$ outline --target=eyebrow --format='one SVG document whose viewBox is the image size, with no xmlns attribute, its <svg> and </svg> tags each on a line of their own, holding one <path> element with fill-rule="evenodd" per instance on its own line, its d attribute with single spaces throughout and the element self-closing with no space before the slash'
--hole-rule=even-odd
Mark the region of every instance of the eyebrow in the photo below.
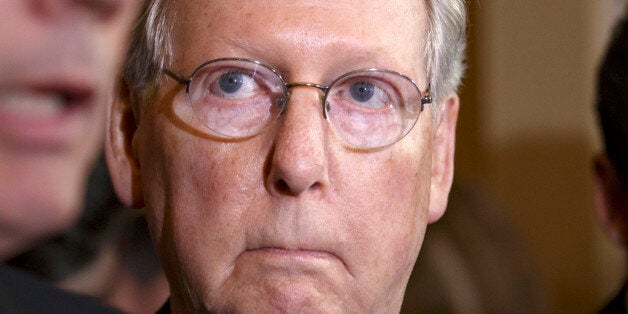
<svg viewBox="0 0 628 314">
<path fill-rule="evenodd" d="M 376 46 L 368 47 L 368 49 L 358 48 L 353 45 L 349 44 L 342 47 L 343 55 L 348 56 L 353 61 L 348 68 L 344 59 L 334 60 L 338 64 L 334 64 L 335 68 L 340 68 L 346 72 L 353 70 L 361 69 L 366 67 L 371 68 L 376 68 L 392 70 L 408 75 L 412 73 L 402 73 L 409 71 L 401 69 L 398 61 L 390 57 L 390 51 L 386 50 L 383 46 Z M 251 54 L 256 57 L 262 57 L 262 60 L 256 60 L 266 63 L 263 56 L 268 56 L 271 52 L 262 48 L 245 37 L 241 36 L 229 36 L 218 39 L 226 43 Z M 279 72 L 282 67 L 278 67 L 274 64 L 269 65 L 276 67 Z M 360 64 L 366 65 L 361 67 Z"/>
<path fill-rule="evenodd" d="M 258 45 L 253 44 L 248 40 L 245 38 L 241 36 L 230 36 L 228 37 L 221 37 L 221 40 L 226 42 L 231 45 L 241 49 L 252 53 L 256 55 L 262 55 L 264 54 L 262 50 L 258 46 Z"/>
</svg>

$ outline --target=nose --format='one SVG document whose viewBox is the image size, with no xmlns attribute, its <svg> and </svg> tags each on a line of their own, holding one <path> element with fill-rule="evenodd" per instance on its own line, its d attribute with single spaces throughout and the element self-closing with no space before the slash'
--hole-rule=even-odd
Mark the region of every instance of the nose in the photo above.
<svg viewBox="0 0 628 314">
<path fill-rule="evenodd" d="M 55 19 L 65 19 L 86 14 L 91 15 L 102 21 L 107 21 L 114 17 L 120 10 L 125 0 L 31 0 L 32 7 L 43 16 Z"/>
<path fill-rule="evenodd" d="M 320 103 L 320 91 L 314 88 L 304 88 L 294 88 L 284 112 L 279 121 L 279 128 L 275 136 L 274 146 L 270 159 L 270 170 L 267 178 L 269 187 L 271 191 L 279 194 L 296 196 L 308 191 L 314 191 L 324 189 L 329 183 L 328 173 L 326 135 L 325 129 L 327 125 L 324 119 Z"/>
</svg>

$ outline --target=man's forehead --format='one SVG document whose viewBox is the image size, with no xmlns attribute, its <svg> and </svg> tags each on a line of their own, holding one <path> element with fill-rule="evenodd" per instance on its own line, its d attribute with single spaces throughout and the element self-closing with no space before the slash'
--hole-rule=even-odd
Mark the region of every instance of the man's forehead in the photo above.
<svg viewBox="0 0 628 314">
<path fill-rule="evenodd" d="M 372 0 L 352 1 L 333 1 L 301 0 L 297 1 L 244 1 L 238 2 L 214 1 L 196 6 L 194 1 L 178 2 L 185 16 L 180 20 L 193 21 L 179 28 L 176 37 L 182 36 L 180 44 L 189 49 L 193 46 L 196 51 L 210 51 L 223 44 L 235 48 L 234 54 L 244 51 L 254 53 L 246 57 L 265 60 L 266 56 L 282 54 L 276 48 L 298 50 L 304 58 L 325 54 L 330 58 L 336 57 L 337 52 L 351 54 L 357 59 L 414 59 L 420 59 L 425 36 L 426 15 L 420 1 L 410 1 L 402 0 L 386 2 Z M 392 58 L 387 56 L 402 50 L 405 55 Z M 199 58 L 204 59 L 223 57 L 225 55 L 209 55 Z M 211 41 L 207 37 L 199 40 L 198 34 L 211 34 Z M 379 54 L 380 58 L 371 58 Z"/>
<path fill-rule="evenodd" d="M 256 1 L 263 2 L 269 7 L 277 9 L 283 9 L 287 8 L 292 9 L 297 9 L 323 7 L 333 10 L 337 9 L 350 10 L 359 10 L 364 7 L 362 4 L 369 1 L 343 1 L 315 0 L 301 0 L 281 1 L 273 0 L 269 1 L 255 0 L 246 3 L 252 3 Z M 402 7 L 406 10 L 409 6 L 415 9 L 419 7 L 421 1 L 411 0 L 402 0 L 400 1 L 395 0 L 391 1 L 370 1 L 376 5 L 374 8 L 384 11 L 394 10 Z"/>
<path fill-rule="evenodd" d="M 221 6 L 226 4 L 235 9 L 240 10 L 244 8 L 261 4 L 267 8 L 275 10 L 286 9 L 295 9 L 293 10 L 312 8 L 326 8 L 330 10 L 359 10 L 366 7 L 373 8 L 382 11 L 386 11 L 397 10 L 401 8 L 406 11 L 410 9 L 417 11 L 424 6 L 424 1 L 412 0 L 392 0 L 388 1 L 374 0 L 363 0 L 359 1 L 351 0 L 340 0 L 336 1 L 324 0 L 292 0 L 288 1 L 282 0 L 261 0 L 229 1 L 224 0 L 216 1 L 201 1 L 199 2 L 192 0 L 186 1 L 178 1 L 177 3 L 179 8 L 196 8 Z M 369 6 L 365 6 L 368 2 Z"/>
<path fill-rule="evenodd" d="M 288 1 L 270 0 L 262 1 L 258 0 L 242 1 L 209 1 L 190 0 L 186 1 L 178 1 L 176 10 L 185 17 L 178 20 L 178 25 L 202 25 L 202 27 L 214 27 L 213 19 L 231 19 L 231 26 L 248 25 L 255 27 L 263 27 L 269 24 L 279 22 L 285 25 L 307 24 L 313 26 L 323 21 L 320 17 L 338 17 L 342 16 L 344 20 L 336 19 L 333 25 L 335 29 L 343 22 L 367 20 L 363 25 L 350 24 L 353 28 L 374 25 L 382 27 L 402 28 L 411 22 L 415 23 L 425 20 L 425 5 L 423 1 L 409 0 L 392 0 L 388 1 L 372 0 L 344 0 L 332 1 L 310 0 L 294 0 Z M 324 28 L 323 24 L 317 28 Z"/>
</svg>

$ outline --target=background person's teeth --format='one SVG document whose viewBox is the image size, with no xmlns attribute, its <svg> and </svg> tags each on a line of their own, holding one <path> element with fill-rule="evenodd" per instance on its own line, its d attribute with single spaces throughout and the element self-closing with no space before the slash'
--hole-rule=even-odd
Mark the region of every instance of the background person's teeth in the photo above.
<svg viewBox="0 0 628 314">
<path fill-rule="evenodd" d="M 17 114 L 28 115 L 41 118 L 52 117 L 61 113 L 64 109 L 67 99 L 62 95 L 55 93 L 42 93 L 27 91 L 14 91 L 12 92 L 6 92 L 0 95 L 0 110 Z"/>
</svg>

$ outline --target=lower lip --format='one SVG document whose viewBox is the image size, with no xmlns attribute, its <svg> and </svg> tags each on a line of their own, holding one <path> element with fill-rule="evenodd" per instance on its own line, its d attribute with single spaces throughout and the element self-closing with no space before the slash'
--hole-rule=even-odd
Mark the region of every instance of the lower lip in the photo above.
<svg viewBox="0 0 628 314">
<path fill-rule="evenodd" d="M 261 255 L 268 258 L 284 259 L 288 259 L 296 261 L 299 260 L 305 261 L 310 260 L 327 260 L 338 259 L 332 254 L 324 251 L 320 251 L 297 249 L 286 249 L 271 247 L 263 248 L 246 251 L 250 253 Z"/>
<path fill-rule="evenodd" d="M 271 255 L 275 255 L 287 257 L 302 258 L 330 258 L 334 256 L 329 253 L 321 251 L 303 250 L 299 249 L 293 250 L 284 249 L 280 248 L 268 247 L 270 248 L 262 248 L 249 251 L 250 252 L 267 254 Z"/>
<path fill-rule="evenodd" d="M 332 280 L 347 273 L 346 264 L 337 256 L 329 252 L 323 251 L 296 249 L 270 248 L 262 248 L 245 251 L 239 256 L 236 264 L 243 276 L 251 276 L 255 277 L 261 274 L 268 278 L 279 278 L 287 276 L 292 280 L 298 280 L 304 276 L 308 278 L 316 277 L 320 279 Z"/>
</svg>

